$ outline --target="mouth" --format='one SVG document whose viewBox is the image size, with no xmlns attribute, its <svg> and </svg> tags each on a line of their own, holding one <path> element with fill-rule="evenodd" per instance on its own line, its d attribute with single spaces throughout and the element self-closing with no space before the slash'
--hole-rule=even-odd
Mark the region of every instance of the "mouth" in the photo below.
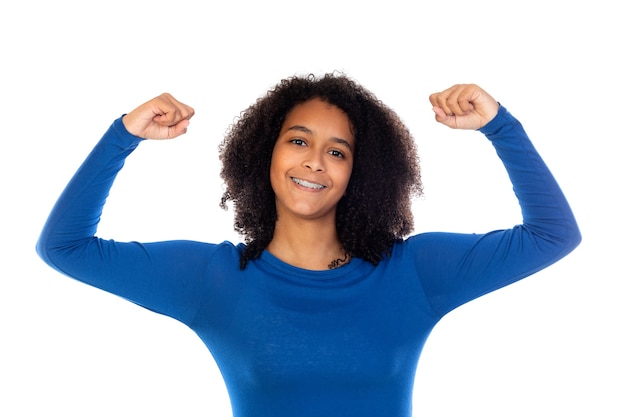
<svg viewBox="0 0 626 417">
<path fill-rule="evenodd" d="M 307 181 L 299 178 L 293 177 L 291 177 L 291 180 L 295 183 L 303 187 L 315 190 L 320 190 L 326 188 L 324 185 L 310 182 Z"/>
</svg>

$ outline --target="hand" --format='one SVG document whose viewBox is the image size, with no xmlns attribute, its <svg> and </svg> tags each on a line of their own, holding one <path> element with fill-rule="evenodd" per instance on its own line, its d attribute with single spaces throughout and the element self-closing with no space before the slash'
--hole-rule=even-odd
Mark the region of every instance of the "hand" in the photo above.
<svg viewBox="0 0 626 417">
<path fill-rule="evenodd" d="M 139 137 L 149 139 L 171 139 L 186 133 L 190 118 L 194 115 L 194 109 L 178 101 L 171 94 L 165 93 L 141 105 L 123 117 L 122 121 L 127 130 L 132 134 Z"/>
<path fill-rule="evenodd" d="M 435 117 L 437 121 L 451 128 L 460 129 L 471 129 L 475 130 L 481 128 L 494 118 L 498 111 L 499 105 L 495 99 L 478 86 L 474 84 L 458 84 L 438 93 L 431 94 L 429 98 L 436 116 Z"/>
</svg>

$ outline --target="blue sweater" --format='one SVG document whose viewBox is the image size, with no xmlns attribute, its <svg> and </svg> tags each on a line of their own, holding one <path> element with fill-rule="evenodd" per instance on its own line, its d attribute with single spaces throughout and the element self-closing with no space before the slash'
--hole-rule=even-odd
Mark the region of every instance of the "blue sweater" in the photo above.
<svg viewBox="0 0 626 417">
<path fill-rule="evenodd" d="M 225 380 L 235 417 L 304 417 L 309 416 L 410 417 L 414 373 L 423 345 L 433 326 L 448 312 L 466 302 L 525 277 L 557 261 L 579 245 L 580 234 L 566 199 L 519 124 L 502 106 L 497 116 L 481 130 L 491 141 L 509 174 L 522 209 L 523 225 L 484 234 L 426 233 L 413 236 L 395 245 L 391 255 L 376 266 L 357 258 L 339 269 L 310 272 L 284 263 L 267 252 L 240 271 L 238 260 L 244 246 L 230 243 L 213 244 L 191 241 L 170 241 L 150 243 L 118 242 L 94 237 L 108 192 L 126 157 L 142 142 L 127 132 L 120 119 L 116 120 L 74 176 L 53 209 L 38 241 L 37 252 L 46 263 L 64 274 L 127 299 L 146 308 L 177 319 L 195 331 L 213 355 Z"/>
</svg>

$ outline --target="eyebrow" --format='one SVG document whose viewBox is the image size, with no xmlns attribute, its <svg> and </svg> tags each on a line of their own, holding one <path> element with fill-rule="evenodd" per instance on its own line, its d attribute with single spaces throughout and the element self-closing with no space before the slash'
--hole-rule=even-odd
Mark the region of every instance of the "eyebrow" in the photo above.
<svg viewBox="0 0 626 417">
<path fill-rule="evenodd" d="M 301 132 L 309 134 L 313 134 L 313 131 L 305 126 L 299 125 L 295 125 L 288 128 L 287 131 L 292 131 L 292 130 Z M 349 149 L 351 151 L 352 151 L 352 147 L 348 141 L 344 139 L 336 137 L 331 137 L 330 139 L 334 142 L 343 145 Z"/>
</svg>

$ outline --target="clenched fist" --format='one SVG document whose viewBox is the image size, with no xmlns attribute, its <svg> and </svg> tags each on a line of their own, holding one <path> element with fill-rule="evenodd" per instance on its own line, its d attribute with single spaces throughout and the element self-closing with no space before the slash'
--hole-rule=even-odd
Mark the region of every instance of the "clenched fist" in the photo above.
<svg viewBox="0 0 626 417">
<path fill-rule="evenodd" d="M 481 88 L 474 84 L 458 84 L 438 93 L 431 94 L 429 98 L 436 116 L 435 117 L 437 121 L 451 128 L 460 129 L 478 129 L 484 126 L 496 116 L 499 105 L 496 100 Z"/>
<path fill-rule="evenodd" d="M 165 93 L 141 105 L 123 117 L 122 121 L 127 130 L 132 134 L 139 137 L 147 139 L 171 139 L 186 133 L 190 118 L 194 115 L 194 109 L 180 102 L 168 93 Z"/>
</svg>

